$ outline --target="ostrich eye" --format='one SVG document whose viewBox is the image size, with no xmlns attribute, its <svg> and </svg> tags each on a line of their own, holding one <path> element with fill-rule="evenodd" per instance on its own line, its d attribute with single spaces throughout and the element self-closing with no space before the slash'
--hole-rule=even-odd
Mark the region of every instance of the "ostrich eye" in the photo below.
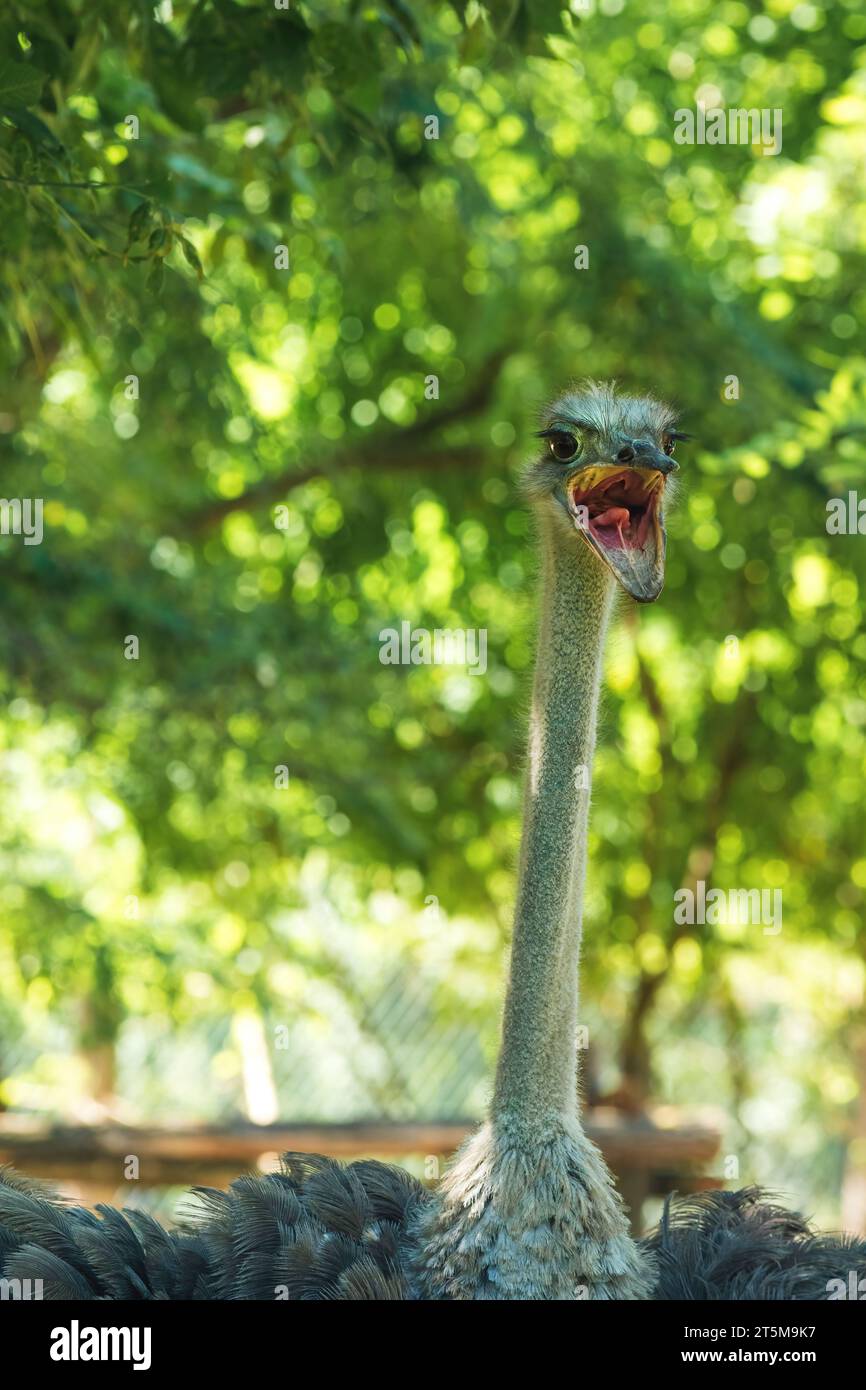
<svg viewBox="0 0 866 1390">
<path fill-rule="evenodd" d="M 670 436 L 666 436 L 663 445 L 664 453 L 669 456 L 674 456 L 676 445 L 676 440 Z"/>
<path fill-rule="evenodd" d="M 578 456 L 581 450 L 581 445 L 579 440 L 569 432 L 556 430 L 551 432 L 548 436 L 548 445 L 551 455 L 560 462 L 567 462 Z"/>
</svg>

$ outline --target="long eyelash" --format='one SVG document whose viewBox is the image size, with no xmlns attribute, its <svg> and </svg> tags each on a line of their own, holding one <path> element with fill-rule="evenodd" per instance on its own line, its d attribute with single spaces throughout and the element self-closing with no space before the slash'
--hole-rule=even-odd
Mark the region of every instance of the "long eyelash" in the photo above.
<svg viewBox="0 0 866 1390">
<path fill-rule="evenodd" d="M 548 438 L 554 435 L 561 434 L 573 434 L 589 428 L 581 424 L 572 424 L 570 425 L 553 426 L 534 433 L 534 437 L 541 438 Z"/>
<path fill-rule="evenodd" d="M 693 440 L 694 436 L 684 432 L 676 430 L 669 430 L 665 432 L 670 439 L 683 442 L 688 442 Z"/>
</svg>

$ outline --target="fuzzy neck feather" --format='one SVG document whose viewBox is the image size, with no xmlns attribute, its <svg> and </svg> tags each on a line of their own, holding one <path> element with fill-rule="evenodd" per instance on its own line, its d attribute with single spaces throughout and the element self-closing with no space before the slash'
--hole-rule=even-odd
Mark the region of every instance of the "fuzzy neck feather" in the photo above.
<svg viewBox="0 0 866 1390">
<path fill-rule="evenodd" d="M 613 581 L 584 544 L 550 511 L 541 510 L 542 604 L 532 711 L 518 896 L 502 1048 L 489 1119 L 463 1146 L 432 1201 L 421 1210 L 413 1236 L 414 1288 L 422 1299 L 648 1299 L 655 1272 L 629 1236 L 626 1215 L 600 1153 L 584 1134 L 578 1117 L 576 1037 L 582 892 L 585 868 L 589 775 L 593 756 L 603 644 L 613 596 Z"/>
<path fill-rule="evenodd" d="M 577 1114 L 577 1069 L 576 1044 L 579 957 L 590 777 L 594 750 L 603 646 L 614 590 L 613 580 L 575 534 L 562 533 L 555 518 L 542 517 L 542 596 L 537 662 L 531 711 L 518 894 L 502 1046 L 492 1108 L 493 1126 L 507 1126 L 516 1139 L 529 1142 Z"/>
</svg>

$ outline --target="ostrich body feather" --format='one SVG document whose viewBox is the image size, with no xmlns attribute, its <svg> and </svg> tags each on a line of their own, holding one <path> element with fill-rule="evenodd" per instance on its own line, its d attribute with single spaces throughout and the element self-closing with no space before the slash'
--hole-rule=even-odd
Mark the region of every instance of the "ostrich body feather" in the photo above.
<svg viewBox="0 0 866 1390">
<path fill-rule="evenodd" d="M 238 1178 L 227 1192 L 194 1188 L 178 1229 L 166 1231 L 146 1213 L 99 1206 L 96 1214 L 49 1197 L 43 1189 L 4 1169 L 0 1174 L 0 1279 L 41 1280 L 44 1300 L 277 1300 L 398 1301 L 429 1297 L 416 1273 L 419 1234 L 433 1204 L 432 1194 L 401 1169 L 367 1160 L 346 1165 L 319 1156 L 286 1154 L 279 1173 Z M 866 1240 L 815 1234 L 801 1215 L 784 1210 L 754 1187 L 735 1192 L 714 1192 L 667 1202 L 659 1228 L 637 1246 L 656 1276 L 649 1299 L 703 1301 L 799 1301 L 828 1299 L 832 1281 L 866 1277 Z M 579 1284 L 581 1253 L 574 1251 L 574 1282 Z"/>
</svg>

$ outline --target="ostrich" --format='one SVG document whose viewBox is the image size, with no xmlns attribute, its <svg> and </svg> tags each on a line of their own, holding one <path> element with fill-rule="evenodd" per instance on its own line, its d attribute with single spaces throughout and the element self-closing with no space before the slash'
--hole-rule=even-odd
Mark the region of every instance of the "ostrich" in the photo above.
<svg viewBox="0 0 866 1390">
<path fill-rule="evenodd" d="M 368 1160 L 344 1165 L 315 1155 L 285 1154 L 280 1173 L 236 1179 L 227 1193 L 196 1188 L 197 1205 L 169 1232 L 143 1212 L 69 1207 L 11 1171 L 0 1175 L 0 1276 L 42 1281 L 43 1298 L 196 1299 L 488 1300 L 826 1298 L 829 1281 L 866 1268 L 866 1242 L 814 1235 L 801 1217 L 780 1210 L 755 1190 L 709 1194 L 667 1207 L 659 1229 L 642 1243 L 631 1239 L 623 1205 L 601 1155 L 582 1130 L 578 1106 L 576 1026 L 587 821 L 603 644 L 617 584 L 638 602 L 654 602 L 664 585 L 664 509 L 679 438 L 674 412 L 651 397 L 618 395 L 613 385 L 588 382 L 563 394 L 545 411 L 539 456 L 525 474 L 524 489 L 535 513 L 541 548 L 541 614 L 531 711 L 518 891 L 501 1049 L 488 1115 L 433 1193 L 399 1168 Z"/>
</svg>

